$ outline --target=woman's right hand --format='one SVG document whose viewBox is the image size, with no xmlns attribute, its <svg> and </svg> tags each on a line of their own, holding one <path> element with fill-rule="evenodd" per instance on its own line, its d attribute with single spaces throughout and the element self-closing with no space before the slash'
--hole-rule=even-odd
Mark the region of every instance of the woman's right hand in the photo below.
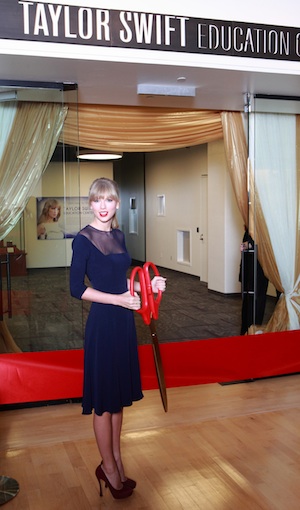
<svg viewBox="0 0 300 510">
<path fill-rule="evenodd" d="M 41 223 L 37 225 L 37 237 L 41 236 L 42 234 L 42 236 L 46 234 L 46 229 L 44 224 L 42 223 Z"/>
<path fill-rule="evenodd" d="M 133 310 L 137 310 L 141 308 L 141 303 L 140 296 L 135 292 L 133 296 L 130 292 L 131 291 L 126 291 L 126 292 L 118 296 L 120 300 L 120 301 L 119 305 L 125 308 Z"/>
</svg>

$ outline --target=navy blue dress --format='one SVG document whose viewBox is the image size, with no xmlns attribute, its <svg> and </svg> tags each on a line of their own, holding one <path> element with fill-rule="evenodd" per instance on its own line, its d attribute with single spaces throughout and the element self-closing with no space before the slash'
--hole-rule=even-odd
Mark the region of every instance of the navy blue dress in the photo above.
<svg viewBox="0 0 300 510">
<path fill-rule="evenodd" d="M 84 381 L 82 405 L 84 414 L 91 414 L 93 409 L 97 415 L 101 415 L 105 412 L 117 413 L 125 406 L 130 406 L 133 402 L 143 398 L 141 386 L 137 340 L 133 311 L 116 305 L 102 304 L 92 302 L 85 330 L 84 355 Z M 124 235 L 119 229 L 114 229 L 109 232 L 100 231 L 89 225 L 79 232 L 73 241 L 73 253 L 70 271 L 70 290 L 72 296 L 80 299 L 87 286 L 85 278 L 87 276 L 91 286 L 95 289 L 108 293 L 119 294 L 127 292 L 127 271 L 130 266 L 131 260 L 125 245 Z"/>
</svg>

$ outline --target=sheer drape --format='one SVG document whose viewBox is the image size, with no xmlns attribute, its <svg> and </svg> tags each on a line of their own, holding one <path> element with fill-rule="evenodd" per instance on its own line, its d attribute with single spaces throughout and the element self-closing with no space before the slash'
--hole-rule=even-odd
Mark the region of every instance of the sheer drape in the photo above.
<svg viewBox="0 0 300 510">
<path fill-rule="evenodd" d="M 174 149 L 196 145 L 223 138 L 220 112 L 177 109 L 118 106 L 81 104 L 77 105 L 69 104 L 68 114 L 64 126 L 63 142 L 76 146 L 78 142 L 81 147 L 110 151 L 133 152 L 147 152 Z M 77 121 L 79 128 L 79 134 L 77 130 Z"/>
<path fill-rule="evenodd" d="M 0 158 L 1 158 L 7 142 L 7 139 L 9 135 L 13 121 L 17 111 L 17 101 L 12 101 L 7 103 L 0 103 Z"/>
<path fill-rule="evenodd" d="M 263 329 L 268 332 L 299 328 L 300 309 L 299 282 L 300 266 L 299 247 L 300 243 L 299 192 L 299 172 L 300 122 L 298 116 L 275 114 L 255 114 L 250 137 L 255 137 L 255 149 L 250 156 L 249 167 L 247 172 L 247 148 L 241 113 L 222 112 L 225 148 L 230 175 L 239 208 L 246 225 L 250 222 L 249 229 L 258 247 L 258 257 L 264 271 L 277 290 L 283 293 L 269 322 Z M 250 206 L 248 211 L 248 198 L 247 189 L 249 190 Z"/>
<path fill-rule="evenodd" d="M 25 102 L 16 104 L 4 103 L 0 104 L 0 119 L 5 121 L 1 125 L 0 164 L 0 181 L 1 185 L 0 206 L 0 239 L 4 238 L 17 223 L 33 190 L 50 160 L 55 148 L 62 129 L 67 109 L 60 104 L 48 103 L 33 103 Z"/>
<path fill-rule="evenodd" d="M 299 239 L 300 228 L 299 213 L 299 182 L 297 168 L 297 138 L 299 142 L 299 119 L 293 115 L 256 113 L 254 118 L 255 124 L 253 130 L 254 141 L 253 164 L 254 169 L 252 177 L 255 193 L 255 222 L 260 250 L 261 262 L 265 272 L 278 290 L 283 292 L 274 313 L 264 331 L 279 331 L 291 329 L 299 329 L 300 323 L 300 282 Z M 267 249 L 270 241 L 272 250 Z M 267 233 L 270 240 L 265 240 Z M 277 271 L 273 272 L 276 266 Z"/>
</svg>

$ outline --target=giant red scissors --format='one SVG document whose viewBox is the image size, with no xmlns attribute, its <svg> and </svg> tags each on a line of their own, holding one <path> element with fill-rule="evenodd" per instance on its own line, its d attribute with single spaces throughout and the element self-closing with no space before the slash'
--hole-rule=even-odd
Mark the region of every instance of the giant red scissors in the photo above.
<svg viewBox="0 0 300 510">
<path fill-rule="evenodd" d="M 153 271 L 155 276 L 160 276 L 157 267 L 151 262 L 146 262 L 143 267 L 137 266 L 132 270 L 130 278 L 130 291 L 133 296 L 134 294 L 134 282 L 137 275 L 138 277 L 141 289 L 141 308 L 137 311 L 142 317 L 145 324 L 149 325 L 151 334 L 153 351 L 156 370 L 162 402 L 165 412 L 167 412 L 168 405 L 167 404 L 167 397 L 165 380 L 159 345 L 154 320 L 158 320 L 160 302 L 162 297 L 162 291 L 158 290 L 156 298 L 152 290 L 151 282 L 150 269 Z"/>
</svg>

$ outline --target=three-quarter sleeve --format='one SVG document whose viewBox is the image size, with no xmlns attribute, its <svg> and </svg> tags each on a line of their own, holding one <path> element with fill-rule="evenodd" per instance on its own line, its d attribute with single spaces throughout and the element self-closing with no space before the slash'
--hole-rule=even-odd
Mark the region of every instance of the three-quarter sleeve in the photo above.
<svg viewBox="0 0 300 510">
<path fill-rule="evenodd" d="M 74 239 L 72 244 L 72 248 L 73 252 L 70 270 L 70 290 L 71 296 L 81 300 L 82 295 L 88 286 L 85 283 L 85 277 L 87 269 L 87 263 L 89 251 L 89 241 L 82 235 L 78 234 Z"/>
</svg>

